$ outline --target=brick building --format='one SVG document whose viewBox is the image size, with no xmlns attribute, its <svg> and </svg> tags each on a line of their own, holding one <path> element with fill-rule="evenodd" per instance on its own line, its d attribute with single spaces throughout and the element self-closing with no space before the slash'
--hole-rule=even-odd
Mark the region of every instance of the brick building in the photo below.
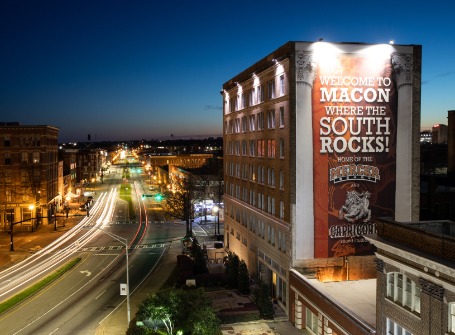
<svg viewBox="0 0 455 335">
<path fill-rule="evenodd" d="M 324 287 L 323 283 L 341 283 L 348 286 L 356 281 L 365 280 L 368 288 L 375 284 L 374 246 L 363 237 L 376 231 L 376 217 L 390 216 L 403 221 L 416 220 L 419 214 L 420 69 L 421 65 L 421 46 L 377 45 L 316 42 L 288 42 L 223 84 L 224 160 L 225 246 L 245 261 L 252 276 L 269 284 L 274 301 L 285 310 L 297 329 L 304 329 L 311 334 L 371 334 L 376 325 L 374 304 L 366 308 L 361 304 L 347 308 L 336 294 L 344 290 L 342 286 L 330 293 Z"/>
<path fill-rule="evenodd" d="M 12 222 L 22 222 L 17 225 L 30 227 L 40 222 L 34 218 L 42 217 L 42 223 L 47 223 L 47 217 L 52 214 L 57 204 L 61 202 L 61 196 L 58 189 L 58 128 L 47 125 L 21 125 L 17 122 L 12 123 L 0 123 L 0 226 L 2 230 L 7 230 Z"/>
<path fill-rule="evenodd" d="M 390 334 L 439 335 L 455 333 L 455 222 L 449 221 L 434 221 L 402 223 L 387 219 L 380 219 L 377 224 L 377 235 L 368 238 L 377 248 L 377 296 L 376 300 L 377 314 L 377 335 L 383 335 Z"/>
</svg>

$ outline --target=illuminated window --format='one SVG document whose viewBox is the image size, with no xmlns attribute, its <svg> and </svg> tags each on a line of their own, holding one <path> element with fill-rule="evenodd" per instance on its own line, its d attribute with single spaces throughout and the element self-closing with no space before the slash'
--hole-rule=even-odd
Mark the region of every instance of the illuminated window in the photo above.
<svg viewBox="0 0 455 335">
<path fill-rule="evenodd" d="M 258 139 L 257 142 L 258 146 L 257 155 L 259 157 L 264 157 L 265 155 L 265 140 L 263 139 Z"/>
<path fill-rule="evenodd" d="M 268 139 L 267 142 L 267 147 L 268 151 L 267 152 L 267 156 L 270 158 L 274 158 L 276 153 L 276 143 L 274 139 Z"/>
</svg>

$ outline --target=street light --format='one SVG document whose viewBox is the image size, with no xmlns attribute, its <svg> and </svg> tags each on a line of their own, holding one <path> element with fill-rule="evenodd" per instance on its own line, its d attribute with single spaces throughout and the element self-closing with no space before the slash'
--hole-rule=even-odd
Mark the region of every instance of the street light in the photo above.
<svg viewBox="0 0 455 335">
<path fill-rule="evenodd" d="M 212 212 L 216 212 L 214 213 L 217 214 L 217 222 L 215 222 L 215 236 L 218 236 L 220 233 L 220 209 L 219 207 L 215 205 L 214 207 L 213 205 Z M 218 235 L 216 232 L 216 227 L 218 223 Z"/>
<path fill-rule="evenodd" d="M 110 232 L 107 231 L 96 226 L 92 226 L 95 228 L 101 231 L 115 239 L 121 243 L 125 245 L 126 255 L 126 272 L 127 300 L 127 317 L 128 325 L 129 327 L 130 319 L 130 300 L 129 279 L 129 267 L 128 250 L 128 246 L 127 239 Z M 88 226 L 84 227 L 87 228 L 91 228 Z"/>
<path fill-rule="evenodd" d="M 24 223 L 22 222 L 31 221 L 32 223 L 32 230 L 33 228 L 33 217 L 28 218 L 30 219 L 26 219 L 16 222 L 12 222 L 12 218 L 13 210 L 11 210 L 11 214 L 10 235 L 10 251 L 14 251 L 13 236 L 13 228 L 15 224 Z M 34 205 L 30 205 L 29 208 L 30 210 L 34 209 Z"/>
<path fill-rule="evenodd" d="M 33 222 L 33 214 L 32 216 L 33 211 L 35 208 L 35 207 L 33 204 L 29 206 L 29 209 L 31 213 L 30 216 L 31 214 L 31 231 L 33 232 L 34 225 Z"/>
</svg>

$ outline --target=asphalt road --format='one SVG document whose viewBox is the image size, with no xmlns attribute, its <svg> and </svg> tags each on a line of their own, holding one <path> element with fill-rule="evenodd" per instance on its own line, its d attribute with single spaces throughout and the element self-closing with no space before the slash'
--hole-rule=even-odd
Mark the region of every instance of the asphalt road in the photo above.
<svg viewBox="0 0 455 335">
<path fill-rule="evenodd" d="M 129 270 L 130 292 L 134 291 L 147 276 L 149 276 L 160 258 L 173 240 L 179 239 L 182 229 L 171 222 L 163 222 L 158 211 L 146 210 L 155 207 L 141 202 L 139 194 L 134 203 L 137 210 L 136 220 L 129 219 L 124 201 L 117 199 L 110 220 L 100 228 L 90 230 L 91 240 L 83 245 L 78 244 L 77 236 L 74 237 L 71 243 L 78 248 L 71 256 L 83 258 L 73 269 L 29 299 L 0 317 L 1 334 L 32 334 L 36 335 L 55 334 L 94 334 L 97 325 L 125 300 L 125 296 L 120 295 L 120 283 L 126 283 L 126 249 L 124 244 L 111 236 L 116 236 L 127 239 L 129 247 Z M 122 181 L 111 171 L 110 180 L 104 186 L 104 190 L 98 190 L 98 194 L 117 186 Z M 87 229 L 96 224 L 93 218 Z M 136 189 L 140 192 L 141 186 L 138 182 Z M 136 175 L 135 180 L 141 182 Z M 104 206 L 110 206 L 107 201 Z M 154 219 L 149 221 L 149 216 Z"/>
</svg>

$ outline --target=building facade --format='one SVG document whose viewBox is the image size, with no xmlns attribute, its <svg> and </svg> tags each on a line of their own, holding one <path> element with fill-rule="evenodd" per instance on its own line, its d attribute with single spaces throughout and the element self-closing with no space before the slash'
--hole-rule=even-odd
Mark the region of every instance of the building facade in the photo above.
<svg viewBox="0 0 455 335">
<path fill-rule="evenodd" d="M 377 235 L 369 237 L 370 241 L 377 247 L 377 296 L 376 300 L 377 316 L 377 335 L 383 335 L 390 334 L 439 335 L 455 333 L 455 270 L 454 266 L 455 256 L 455 221 L 434 221 L 403 223 L 394 221 L 390 219 L 383 219 L 378 222 Z"/>
<path fill-rule="evenodd" d="M 61 196 L 59 192 L 58 175 L 59 171 L 58 156 L 58 128 L 45 125 L 21 125 L 17 123 L 1 123 L 0 128 L 0 181 L 1 185 L 0 200 L 0 227 L 4 230 L 10 229 L 10 224 L 18 222 L 16 226 L 25 226 L 31 228 L 41 223 L 46 224 L 49 217 L 55 209 L 56 204 L 61 202 Z"/>
<path fill-rule="evenodd" d="M 312 330 L 305 320 L 307 310 L 316 311 L 310 299 L 303 299 L 306 282 L 298 275 L 291 275 L 291 269 L 323 282 L 369 279 L 375 277 L 374 246 L 363 237 L 376 231 L 376 217 L 390 216 L 403 221 L 417 219 L 419 214 L 420 71 L 421 46 L 375 45 L 366 44 L 289 42 L 223 84 L 223 100 L 225 187 L 225 246 L 245 261 L 252 276 L 269 284 L 272 297 L 285 310 L 296 327 L 318 334 L 324 329 L 349 334 L 347 330 L 336 331 L 317 322 L 325 311 L 316 312 L 317 327 Z M 372 325 L 361 328 L 368 332 Z"/>
</svg>

